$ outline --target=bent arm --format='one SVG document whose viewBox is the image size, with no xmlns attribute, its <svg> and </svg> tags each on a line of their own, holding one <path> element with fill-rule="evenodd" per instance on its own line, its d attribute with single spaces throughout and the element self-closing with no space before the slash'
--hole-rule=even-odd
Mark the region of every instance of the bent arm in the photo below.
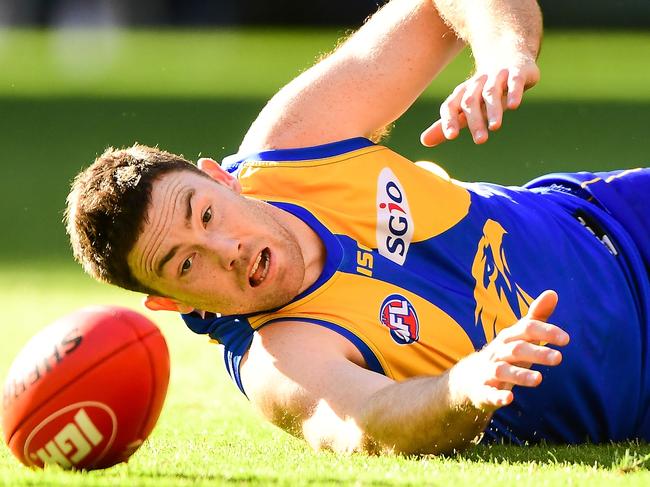
<svg viewBox="0 0 650 487">
<path fill-rule="evenodd" d="M 435 77 L 463 47 L 465 41 L 471 44 L 478 66 L 500 66 L 511 63 L 510 56 L 537 56 L 541 32 L 541 17 L 535 0 L 467 0 L 459 2 L 448 0 L 393 0 L 378 12 L 360 29 L 331 54 L 281 89 L 267 104 L 249 130 L 240 147 L 240 153 L 263 149 L 311 146 L 357 136 L 369 137 L 401 116 Z"/>
<path fill-rule="evenodd" d="M 440 17 L 431 0 L 393 0 L 371 17 L 367 23 L 329 55 L 285 86 L 270 100 L 253 124 L 242 142 L 240 152 L 269 148 L 282 148 L 311 146 L 358 136 L 369 136 L 398 118 L 414 101 L 433 79 L 462 48 L 463 44 Z"/>
</svg>

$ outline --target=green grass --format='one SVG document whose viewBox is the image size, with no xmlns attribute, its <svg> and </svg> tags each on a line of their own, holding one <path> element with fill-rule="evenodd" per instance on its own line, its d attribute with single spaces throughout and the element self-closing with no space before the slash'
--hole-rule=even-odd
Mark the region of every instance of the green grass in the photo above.
<svg viewBox="0 0 650 487">
<path fill-rule="evenodd" d="M 0 293 L 2 297 L 0 375 L 4 377 L 14 355 L 33 333 L 62 314 L 91 303 L 113 303 L 141 309 L 139 296 L 93 283 L 72 263 L 60 221 L 69 179 L 107 145 L 129 145 L 135 140 L 173 150 L 195 159 L 200 154 L 221 157 L 236 150 L 240 138 L 267 98 L 282 84 L 312 62 L 318 52 L 326 52 L 342 31 L 252 31 L 122 32 L 117 38 L 106 32 L 92 37 L 77 31 L 74 39 L 50 32 L 0 31 L 0 209 Z M 19 465 L 6 448 L 0 448 L 0 483 L 7 485 L 210 485 L 231 481 L 243 484 L 357 484 L 500 485 L 649 485 L 650 446 L 642 444 L 566 447 L 478 447 L 462 455 L 443 458 L 341 457 L 326 453 L 318 454 L 259 419 L 226 376 L 218 348 L 189 332 L 174 314 L 148 314 L 164 329 L 172 357 L 172 376 L 166 404 L 154 434 L 129 463 L 100 472 L 31 471 Z M 610 168 L 647 162 L 650 146 L 647 128 L 650 97 L 650 35 L 643 33 L 603 34 L 560 32 L 547 34 L 541 61 L 543 79 L 518 112 L 507 115 L 505 128 L 484 147 L 474 147 L 467 138 L 431 151 L 417 146 L 418 132 L 435 118 L 439 103 L 470 68 L 466 55 L 460 58 L 396 126 L 388 144 L 412 158 L 439 160 L 455 177 L 517 184 L 547 171 Z"/>
<path fill-rule="evenodd" d="M 187 331 L 176 315 L 163 313 L 147 313 L 162 328 L 171 352 L 172 370 L 168 397 L 157 427 L 150 438 L 129 462 L 104 471 L 88 472 L 66 472 L 55 468 L 42 471 L 26 469 L 14 459 L 6 448 L 0 449 L 0 485 L 116 486 L 125 485 L 213 485 L 225 482 L 261 485 L 317 485 L 339 483 L 361 485 L 470 485 L 501 486 L 513 481 L 522 486 L 557 485 L 646 485 L 650 480 L 650 446 L 630 443 L 612 445 L 571 447 L 541 446 L 523 448 L 503 446 L 477 447 L 462 455 L 439 458 L 371 457 L 363 455 L 344 457 L 329 453 L 314 453 L 305 445 L 262 421 L 226 377 L 217 347 Z M 1 271 L 0 292 L 3 297 L 3 352 L 0 358 L 0 372 L 4 376 L 15 353 L 39 328 L 63 314 L 89 303 L 119 304 L 143 311 L 139 296 L 96 284 L 87 278 L 73 265 L 45 265 L 41 268 L 7 265 Z"/>
<path fill-rule="evenodd" d="M 363 455 L 344 457 L 329 453 L 315 453 L 303 444 L 264 422 L 255 414 L 226 376 L 217 347 L 188 332 L 176 316 L 164 313 L 147 313 L 162 329 L 168 341 L 172 362 L 172 372 L 168 397 L 157 427 L 150 438 L 128 463 L 98 472 L 67 472 L 55 469 L 32 471 L 19 464 L 4 447 L 0 451 L 0 484 L 11 485 L 117 486 L 122 485 L 211 485 L 227 482 L 262 485 L 317 485 L 338 483 L 362 485 L 471 485 L 500 486 L 515 482 L 521 486 L 558 485 L 646 485 L 650 480 L 650 446 L 631 443 L 612 445 L 571 447 L 539 446 L 523 448 L 503 446 L 477 447 L 462 455 L 439 458 L 371 457 Z M 74 265 L 58 265 L 39 268 L 6 265 L 1 271 L 0 292 L 3 297 L 3 352 L 0 358 L 0 372 L 4 375 L 16 351 L 41 327 L 59 316 L 88 303 L 109 303 L 123 305 L 144 311 L 137 295 L 99 285 L 89 280 Z"/>
</svg>

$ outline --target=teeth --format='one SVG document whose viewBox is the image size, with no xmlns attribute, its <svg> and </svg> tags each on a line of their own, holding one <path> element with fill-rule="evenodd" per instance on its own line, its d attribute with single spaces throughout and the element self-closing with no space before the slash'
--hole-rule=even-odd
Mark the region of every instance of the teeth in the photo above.
<svg viewBox="0 0 650 487">
<path fill-rule="evenodd" d="M 267 255 L 265 255 L 264 264 L 264 268 L 262 274 L 260 278 L 260 283 L 263 281 L 266 276 L 268 272 L 269 266 L 269 259 Z"/>
<path fill-rule="evenodd" d="M 250 271 L 249 276 L 249 281 L 253 287 L 260 285 L 264 280 L 268 273 L 270 265 L 270 257 L 267 249 L 263 249 L 257 257 L 255 262 Z M 258 273 L 260 264 L 263 262 L 263 267 L 258 276 L 256 277 L 254 276 Z"/>
<path fill-rule="evenodd" d="M 253 266 L 249 275 L 249 278 L 252 278 L 255 273 L 256 272 L 262 257 L 262 252 L 259 253 L 261 254 L 258 254 L 256 261 Z"/>
</svg>

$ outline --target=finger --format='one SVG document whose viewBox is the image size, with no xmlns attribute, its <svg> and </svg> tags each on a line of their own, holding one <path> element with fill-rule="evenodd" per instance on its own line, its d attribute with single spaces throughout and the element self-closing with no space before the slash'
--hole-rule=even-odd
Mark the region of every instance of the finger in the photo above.
<svg viewBox="0 0 650 487">
<path fill-rule="evenodd" d="M 420 137 L 420 142 L 427 147 L 433 147 L 452 139 L 458 135 L 457 133 L 451 138 L 446 135 L 443 129 L 444 122 L 442 120 L 438 120 L 424 131 L 422 133 Z M 457 117 L 457 123 L 460 131 L 467 126 L 465 115 L 461 112 Z"/>
<path fill-rule="evenodd" d="M 510 70 L 507 83 L 508 87 L 507 106 L 508 109 L 513 110 L 517 108 L 521 103 L 525 86 L 525 79 L 520 70 Z"/>
<path fill-rule="evenodd" d="M 503 407 L 509 405 L 512 401 L 514 397 L 512 392 L 508 389 L 506 390 L 488 386 L 487 386 L 478 391 L 472 401 L 474 406 L 480 409 L 491 408 L 489 409 Z"/>
<path fill-rule="evenodd" d="M 563 346 L 567 345 L 570 339 L 569 335 L 559 327 L 555 325 L 537 320 L 531 320 L 525 317 L 515 325 L 502 331 L 501 339 L 503 343 L 508 343 L 518 340 L 523 340 L 527 342 L 541 343 L 544 344 L 549 343 L 554 345 Z"/>
<path fill-rule="evenodd" d="M 476 144 L 484 143 L 488 137 L 484 114 L 482 107 L 483 101 L 482 94 L 482 90 L 487 77 L 484 75 L 475 79 L 466 86 L 465 92 L 461 101 L 461 107 L 467 119 L 467 124 L 473 139 Z"/>
<path fill-rule="evenodd" d="M 540 372 L 516 366 L 504 361 L 505 362 L 496 362 L 493 373 L 494 375 L 494 379 L 502 383 L 527 387 L 536 387 L 542 382 L 542 376 Z"/>
<path fill-rule="evenodd" d="M 442 120 L 438 120 L 435 122 L 421 133 L 420 138 L 420 143 L 426 147 L 433 147 L 442 143 L 447 140 L 443 131 L 442 124 Z"/>
<path fill-rule="evenodd" d="M 469 396 L 473 406 L 478 409 L 497 409 L 501 407 L 506 406 L 511 403 L 514 397 L 510 389 L 500 389 L 499 387 L 489 386 L 483 386 L 474 390 Z"/>
<path fill-rule="evenodd" d="M 552 290 L 546 290 L 539 295 L 531 304 L 526 315 L 526 317 L 532 320 L 548 321 L 548 320 L 556 308 L 559 298 L 556 292 Z"/>
<path fill-rule="evenodd" d="M 506 69 L 500 71 L 495 77 L 489 77 L 484 86 L 482 94 L 485 104 L 486 114 L 488 122 L 488 129 L 492 131 L 497 130 L 501 127 L 503 114 L 503 108 L 502 99 L 504 87 L 507 80 L 508 72 Z"/>
<path fill-rule="evenodd" d="M 465 84 L 463 83 L 457 87 L 447 99 L 443 103 L 440 108 L 440 120 L 441 118 L 443 132 L 447 140 L 451 140 L 458 136 L 461 129 L 459 118 L 459 114 L 462 113 L 460 106 L 461 100 L 465 90 Z"/>
<path fill-rule="evenodd" d="M 500 347 L 499 352 L 495 355 L 495 359 L 517 365 L 528 367 L 532 364 L 536 364 L 552 366 L 558 365 L 562 360 L 562 356 L 561 352 L 545 346 L 535 344 L 522 340 L 515 340 L 507 343 Z"/>
</svg>

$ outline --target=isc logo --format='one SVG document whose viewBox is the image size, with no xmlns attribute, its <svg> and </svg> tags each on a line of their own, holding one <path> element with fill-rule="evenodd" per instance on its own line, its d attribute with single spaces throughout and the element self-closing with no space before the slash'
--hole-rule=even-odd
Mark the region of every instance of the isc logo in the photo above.
<svg viewBox="0 0 650 487">
<path fill-rule="evenodd" d="M 57 464 L 64 468 L 81 467 L 88 467 L 101 458 L 111 445 L 114 439 L 116 431 L 116 417 L 112 410 L 102 403 L 92 402 L 85 402 L 72 405 L 62 409 L 47 418 L 34 429 L 25 442 L 24 456 L 32 465 Z M 99 429 L 106 431 L 109 427 L 111 432 L 107 437 Z"/>
<path fill-rule="evenodd" d="M 378 252 L 383 256 L 400 265 L 405 261 L 414 232 L 414 225 L 404 190 L 396 176 L 390 168 L 384 168 L 379 175 L 377 183 L 377 220 L 376 235 Z"/>
<path fill-rule="evenodd" d="M 373 260 L 374 262 L 372 251 L 371 249 L 359 243 L 358 242 L 357 256 L 357 264 L 356 271 L 359 273 L 372 278 L 373 270 Z"/>
</svg>

